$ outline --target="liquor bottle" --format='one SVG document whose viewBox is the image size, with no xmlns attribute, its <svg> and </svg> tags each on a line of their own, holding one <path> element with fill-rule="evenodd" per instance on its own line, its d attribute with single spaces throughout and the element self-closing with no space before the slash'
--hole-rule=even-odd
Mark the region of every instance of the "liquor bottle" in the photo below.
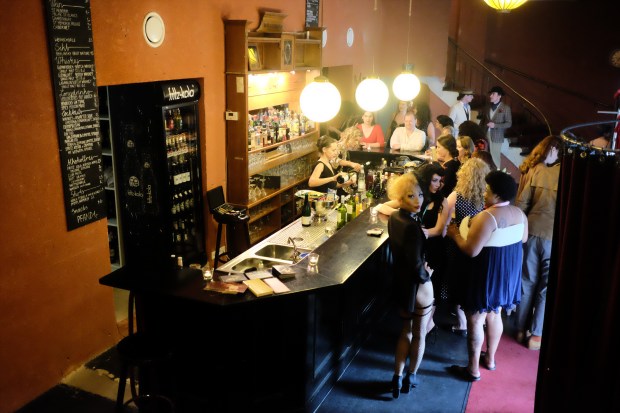
<svg viewBox="0 0 620 413">
<path fill-rule="evenodd" d="M 362 166 L 359 173 L 358 174 L 358 178 L 357 183 L 359 192 L 364 193 L 366 192 L 366 176 L 364 171 L 364 167 Z"/>
<path fill-rule="evenodd" d="M 349 196 L 349 197 L 346 202 L 347 216 L 347 222 L 349 222 L 353 220 L 355 211 L 354 200 L 352 196 Z"/>
<path fill-rule="evenodd" d="M 337 228 L 338 230 L 345 226 L 345 225 L 347 221 L 347 209 L 345 205 L 345 199 L 344 194 L 341 198 L 341 201 L 337 209 Z"/>
<path fill-rule="evenodd" d="M 181 131 L 183 127 L 183 122 L 181 114 L 180 109 L 177 108 L 175 112 L 174 119 L 174 126 L 177 131 Z"/>
<path fill-rule="evenodd" d="M 301 220 L 302 226 L 306 227 L 310 226 L 311 222 L 311 209 L 308 197 L 308 193 L 305 194 L 304 204 L 302 210 L 302 215 Z"/>
</svg>

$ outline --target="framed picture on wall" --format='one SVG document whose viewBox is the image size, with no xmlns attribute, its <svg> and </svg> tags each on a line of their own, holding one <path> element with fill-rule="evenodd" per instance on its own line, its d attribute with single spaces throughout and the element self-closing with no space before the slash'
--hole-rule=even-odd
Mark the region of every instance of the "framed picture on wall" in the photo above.
<svg viewBox="0 0 620 413">
<path fill-rule="evenodd" d="M 253 70 L 253 71 L 262 69 L 262 64 L 258 47 L 256 44 L 249 44 L 248 47 L 248 60 L 249 70 Z"/>
<path fill-rule="evenodd" d="M 280 66 L 282 70 L 294 70 L 294 39 L 293 35 L 289 35 L 283 34 L 281 37 L 281 41 L 280 45 L 281 51 L 281 64 Z"/>
</svg>

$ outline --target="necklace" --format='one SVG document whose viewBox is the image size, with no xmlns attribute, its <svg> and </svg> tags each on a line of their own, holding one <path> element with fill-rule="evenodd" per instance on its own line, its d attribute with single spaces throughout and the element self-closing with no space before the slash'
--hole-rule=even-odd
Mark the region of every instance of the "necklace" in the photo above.
<svg viewBox="0 0 620 413">
<path fill-rule="evenodd" d="M 506 201 L 492 205 L 493 208 L 498 208 L 503 207 L 509 205 L 510 202 L 509 201 Z"/>
</svg>

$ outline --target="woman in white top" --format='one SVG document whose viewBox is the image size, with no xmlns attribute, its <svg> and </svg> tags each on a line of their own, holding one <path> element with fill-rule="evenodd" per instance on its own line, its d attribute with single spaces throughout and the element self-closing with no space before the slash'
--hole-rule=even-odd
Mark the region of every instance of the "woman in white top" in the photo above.
<svg viewBox="0 0 620 413">
<path fill-rule="evenodd" d="M 390 140 L 390 145 L 391 149 L 396 149 L 408 151 L 421 151 L 425 148 L 426 142 L 426 134 L 415 127 L 416 120 L 413 112 L 408 112 L 405 116 L 405 126 L 396 128 Z"/>
<path fill-rule="evenodd" d="M 467 367 L 452 365 L 451 370 L 454 374 L 467 381 L 480 381 L 480 363 L 488 370 L 496 370 L 495 355 L 503 330 L 501 314 L 502 309 L 512 308 L 521 301 L 521 276 L 523 253 L 523 243 L 527 242 L 528 234 L 527 217 L 518 207 L 509 204 L 516 194 L 518 186 L 511 176 L 499 171 L 492 171 L 484 178 L 487 184 L 484 196 L 485 209 L 472 219 L 464 219 L 459 228 L 453 225 L 449 227 L 447 233 L 464 253 L 472 258 L 471 272 L 460 275 L 468 278 L 467 286 L 464 292 L 462 307 L 467 315 L 468 345 L 469 361 Z M 485 336 L 484 324 L 486 324 L 486 334 L 487 352 L 481 352 Z"/>
</svg>

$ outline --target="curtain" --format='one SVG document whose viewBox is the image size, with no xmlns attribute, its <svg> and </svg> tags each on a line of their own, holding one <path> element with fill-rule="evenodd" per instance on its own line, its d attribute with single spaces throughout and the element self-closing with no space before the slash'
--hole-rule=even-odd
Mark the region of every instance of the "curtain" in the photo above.
<svg viewBox="0 0 620 413">
<path fill-rule="evenodd" d="M 620 412 L 620 155 L 585 147 L 565 144 L 558 187 L 558 195 L 544 327 L 537 382 L 535 404 L 535 412 L 566 411 Z"/>
</svg>

